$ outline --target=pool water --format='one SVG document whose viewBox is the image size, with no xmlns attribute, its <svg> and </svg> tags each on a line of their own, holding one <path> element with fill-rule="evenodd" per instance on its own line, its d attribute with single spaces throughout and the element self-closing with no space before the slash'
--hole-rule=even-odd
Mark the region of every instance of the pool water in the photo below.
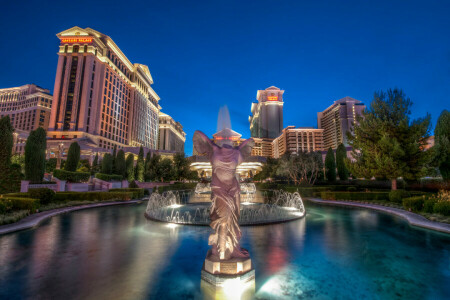
<svg viewBox="0 0 450 300">
<path fill-rule="evenodd" d="M 98 208 L 79 211 L 51 218 L 35 229 L 0 236 L 0 299 L 201 299 L 200 272 L 208 248 L 207 241 L 210 231 L 209 227 L 167 224 L 148 220 L 144 217 L 146 203 L 141 204 Z M 307 217 L 292 222 L 265 226 L 242 227 L 243 235 L 242 246 L 249 250 L 256 273 L 256 299 L 450 299 L 450 235 L 410 227 L 407 222 L 396 217 L 366 210 L 314 205 L 306 202 Z"/>
</svg>

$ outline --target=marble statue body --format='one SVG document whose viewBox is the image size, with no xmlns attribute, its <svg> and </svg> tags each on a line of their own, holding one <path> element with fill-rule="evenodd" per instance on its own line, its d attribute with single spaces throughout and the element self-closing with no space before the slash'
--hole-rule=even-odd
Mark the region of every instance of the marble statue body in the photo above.
<svg viewBox="0 0 450 300">
<path fill-rule="evenodd" d="M 248 139 L 238 146 L 234 147 L 226 142 L 221 145 L 218 145 L 210 140 L 206 135 L 199 131 L 196 131 L 193 138 L 194 146 L 199 153 L 207 155 L 212 165 L 211 192 L 211 200 L 212 202 L 210 215 L 211 221 L 210 225 L 214 231 L 210 236 L 208 241 L 212 248 L 212 254 L 222 260 L 238 257 L 248 257 L 248 252 L 240 247 L 239 242 L 241 236 L 241 231 L 239 226 L 240 202 L 240 186 L 236 174 L 236 168 L 240 164 L 251 154 L 251 150 L 254 144 L 253 139 Z"/>
</svg>

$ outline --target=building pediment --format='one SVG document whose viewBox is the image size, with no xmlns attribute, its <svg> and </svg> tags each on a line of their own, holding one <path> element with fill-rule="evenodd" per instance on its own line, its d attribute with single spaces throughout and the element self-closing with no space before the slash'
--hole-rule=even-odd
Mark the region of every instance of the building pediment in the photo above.
<svg viewBox="0 0 450 300">
<path fill-rule="evenodd" d="M 87 31 L 77 26 L 75 26 L 71 28 L 61 32 L 56 35 L 58 36 L 88 36 L 91 34 Z"/>
</svg>

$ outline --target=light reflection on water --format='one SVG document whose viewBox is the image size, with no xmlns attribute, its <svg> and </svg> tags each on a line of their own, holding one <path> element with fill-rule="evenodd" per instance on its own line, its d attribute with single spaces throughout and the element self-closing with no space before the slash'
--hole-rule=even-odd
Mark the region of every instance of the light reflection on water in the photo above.
<svg viewBox="0 0 450 300">
<path fill-rule="evenodd" d="M 206 227 L 175 225 L 149 221 L 144 218 L 145 203 L 141 205 L 109 207 L 80 211 L 55 217 L 45 222 L 36 229 L 0 236 L 0 299 L 7 299 L 181 299 L 194 299 L 203 298 L 200 290 L 200 271 L 208 248 L 207 241 L 210 229 Z M 393 298 L 416 299 L 450 299 L 450 236 L 427 231 L 413 229 L 400 219 L 365 210 L 313 206 L 309 203 L 306 218 L 292 222 L 267 226 L 243 227 L 242 247 L 249 249 L 256 272 L 256 298 L 265 299 L 295 298 L 320 299 L 382 299 Z"/>
</svg>

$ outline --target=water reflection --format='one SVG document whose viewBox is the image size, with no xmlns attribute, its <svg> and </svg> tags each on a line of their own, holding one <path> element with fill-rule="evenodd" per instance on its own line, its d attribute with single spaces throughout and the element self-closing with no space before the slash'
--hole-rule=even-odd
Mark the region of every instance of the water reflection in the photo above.
<svg viewBox="0 0 450 300">
<path fill-rule="evenodd" d="M 189 299 L 202 298 L 200 287 L 200 271 L 208 248 L 207 241 L 210 229 L 206 227 L 171 225 L 146 220 L 143 216 L 145 208 L 145 204 L 117 207 L 109 207 L 80 211 L 55 217 L 45 222 L 36 229 L 0 236 L 0 299 L 158 299 Z M 446 235 L 410 228 L 404 220 L 363 210 L 314 206 L 309 205 L 307 218 L 288 223 L 265 226 L 243 227 L 242 246 L 250 251 L 256 274 L 256 299 L 303 298 L 320 299 L 329 298 L 353 299 L 366 298 L 450 299 L 450 238 Z"/>
</svg>

